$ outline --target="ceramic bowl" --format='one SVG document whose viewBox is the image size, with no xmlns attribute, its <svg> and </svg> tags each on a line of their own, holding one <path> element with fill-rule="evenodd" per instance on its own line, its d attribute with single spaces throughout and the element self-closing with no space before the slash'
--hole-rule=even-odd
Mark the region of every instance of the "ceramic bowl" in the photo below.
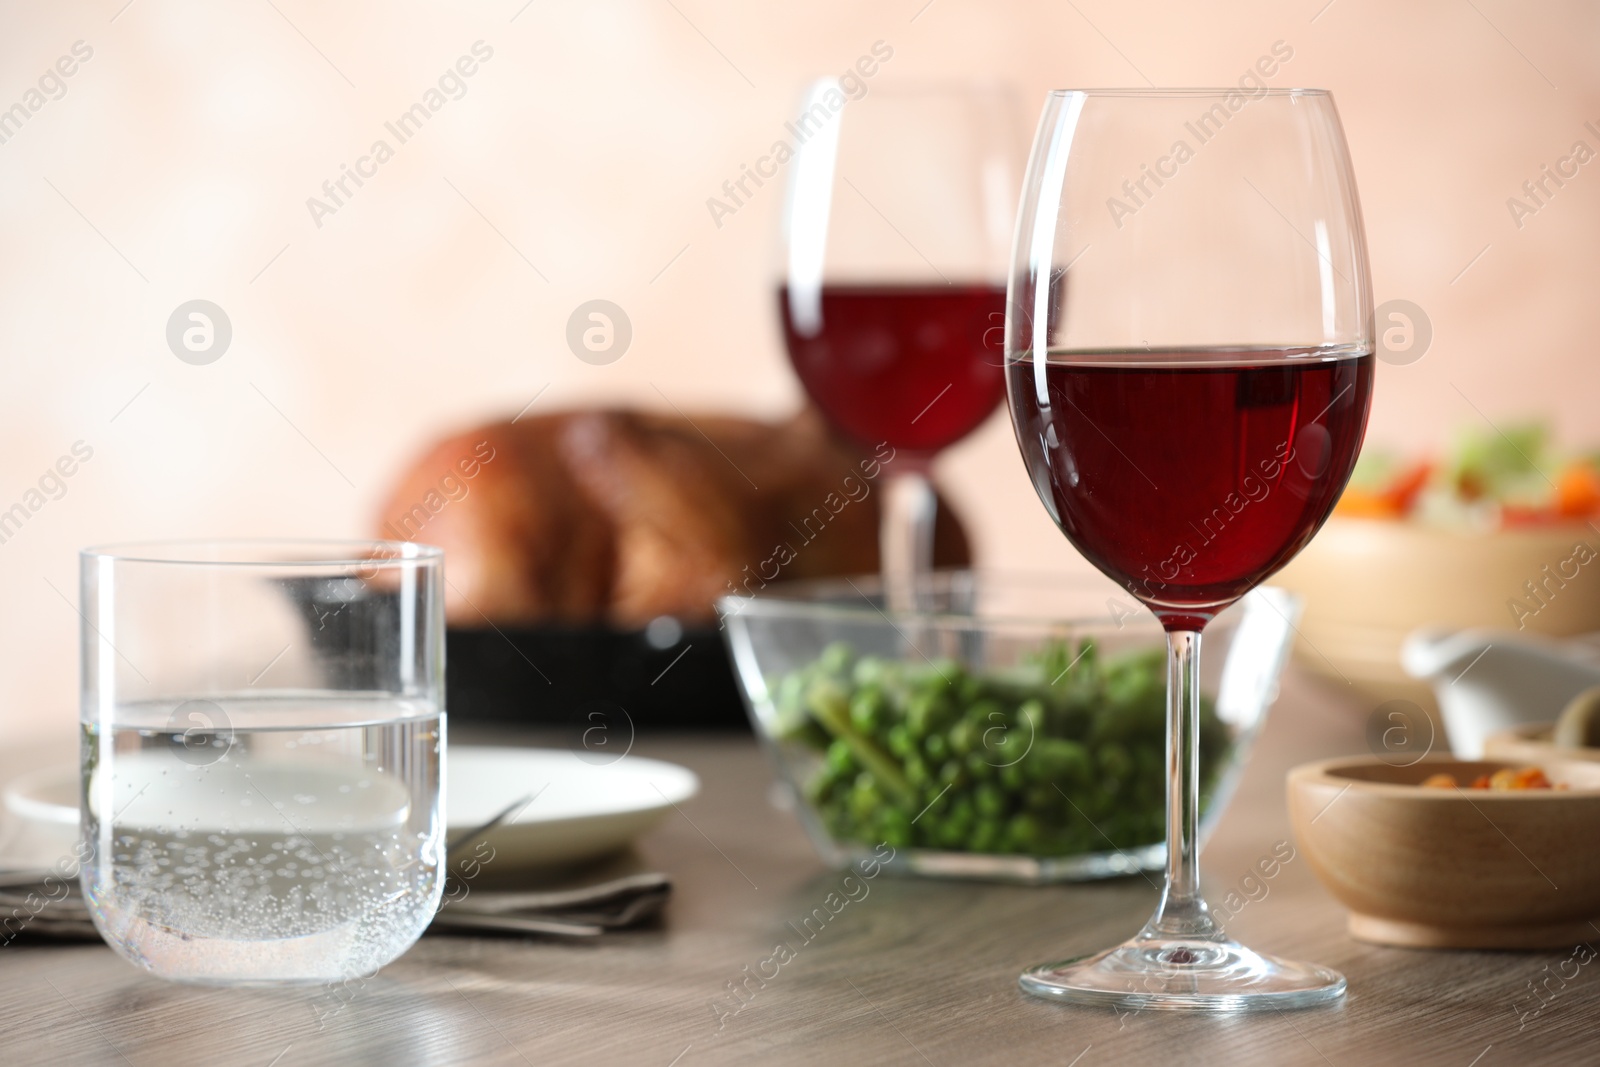
<svg viewBox="0 0 1600 1067">
<path fill-rule="evenodd" d="M 1402 768 L 1371 757 L 1350 757 L 1301 765 L 1288 774 L 1288 804 L 1296 838 L 1318 879 L 1350 912 L 1348 931 L 1357 940 L 1416 948 L 1539 948 L 1568 946 L 1595 938 L 1600 918 L 1600 851 L 1589 846 L 1600 833 L 1600 765 L 1581 761 L 1535 760 L 1553 783 L 1566 783 L 1568 789 L 1515 791 L 1421 788 L 1421 780 L 1444 771 L 1465 782 L 1503 768 L 1528 766 L 1528 761 L 1427 759 Z"/>
</svg>

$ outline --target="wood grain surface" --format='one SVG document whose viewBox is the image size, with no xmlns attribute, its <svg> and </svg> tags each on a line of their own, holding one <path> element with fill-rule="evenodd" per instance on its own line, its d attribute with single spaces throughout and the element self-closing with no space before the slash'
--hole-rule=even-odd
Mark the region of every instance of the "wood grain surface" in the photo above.
<svg viewBox="0 0 1600 1067">
<path fill-rule="evenodd" d="M 804 941 L 794 930 L 842 881 L 816 860 L 794 818 L 768 802 L 771 772 L 750 740 L 692 739 L 639 744 L 634 751 L 687 764 L 701 775 L 704 791 L 640 843 L 641 862 L 670 873 L 678 885 L 663 926 L 584 944 L 531 940 L 428 937 L 372 980 L 343 989 L 227 990 L 173 985 L 145 976 L 101 946 L 56 947 L 15 943 L 0 949 L 0 991 L 5 1004 L 0 1063 L 149 1065 L 478 1064 L 638 1064 L 647 1067 L 697 1067 L 704 1064 L 1143 1064 L 1437 1064 L 1458 1067 L 1600 1063 L 1600 967 L 1586 948 L 1521 953 L 1417 951 L 1366 946 L 1345 936 L 1345 916 L 1297 854 L 1266 880 L 1249 877 L 1290 835 L 1283 794 L 1284 770 L 1302 760 L 1362 751 L 1367 706 L 1346 693 L 1291 674 L 1221 828 L 1204 855 L 1205 883 L 1214 906 L 1235 895 L 1228 930 L 1258 950 L 1318 961 L 1347 974 L 1350 994 L 1339 1007 L 1225 1018 L 1075 1008 L 1025 997 L 1016 975 L 1027 965 L 1104 947 L 1136 930 L 1156 901 L 1155 876 L 1076 886 L 1032 888 L 877 878 Z M 71 754 L 69 737 L 58 750 L 5 753 L 0 776 Z M 773 978 L 750 980 L 740 1001 L 728 990 L 771 958 L 780 940 L 794 947 Z"/>
</svg>

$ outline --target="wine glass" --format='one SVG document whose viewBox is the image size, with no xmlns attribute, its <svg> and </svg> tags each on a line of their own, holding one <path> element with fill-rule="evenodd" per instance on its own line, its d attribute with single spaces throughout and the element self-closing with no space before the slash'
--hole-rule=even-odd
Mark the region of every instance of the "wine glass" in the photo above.
<svg viewBox="0 0 1600 1067">
<path fill-rule="evenodd" d="M 936 500 L 929 474 L 934 455 L 974 430 L 999 404 L 1005 390 L 1001 344 L 1006 275 L 1022 151 L 1011 98 L 1003 88 L 954 83 L 901 88 L 826 77 L 812 86 L 802 102 L 784 212 L 784 261 L 779 303 L 787 351 L 804 388 L 837 432 L 884 461 L 885 491 L 880 543 L 887 601 L 899 611 L 915 607 L 918 577 L 931 571 Z"/>
<path fill-rule="evenodd" d="M 1062 90 L 1048 95 L 1025 182 L 1010 282 L 1005 338 L 1010 409 L 1021 452 L 1044 507 L 1076 549 L 1156 613 L 1168 633 L 1167 868 L 1165 892 L 1152 918 L 1132 940 L 1097 955 L 1036 967 L 1020 978 L 1026 992 L 1068 1001 L 1217 1012 L 1304 1006 L 1340 998 L 1346 981 L 1332 970 L 1258 954 L 1225 936 L 1200 893 L 1197 862 L 1198 681 L 1201 633 L 1209 620 L 1292 558 L 1322 526 L 1350 475 L 1365 429 L 1373 381 L 1373 316 L 1363 228 L 1349 157 L 1332 97 L 1324 90 Z"/>
</svg>

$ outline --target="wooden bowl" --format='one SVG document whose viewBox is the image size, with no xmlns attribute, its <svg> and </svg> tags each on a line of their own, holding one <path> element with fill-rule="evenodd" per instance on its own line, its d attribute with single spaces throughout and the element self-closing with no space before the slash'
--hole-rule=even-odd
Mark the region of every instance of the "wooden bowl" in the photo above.
<svg viewBox="0 0 1600 1067">
<path fill-rule="evenodd" d="M 1547 722 L 1524 725 L 1490 735 L 1484 742 L 1485 757 L 1493 759 L 1513 762 L 1521 765 L 1542 764 L 1554 760 L 1567 760 L 1600 763 L 1600 747 L 1567 748 L 1558 746 L 1552 741 L 1554 723 Z"/>
<path fill-rule="evenodd" d="M 1572 555 L 1577 542 L 1593 542 L 1592 532 L 1582 523 L 1511 529 L 1490 533 L 1443 529 L 1415 522 L 1335 517 L 1273 581 L 1305 597 L 1300 660 L 1308 667 L 1343 682 L 1351 681 L 1376 701 L 1405 697 L 1428 709 L 1433 703 L 1430 688 L 1402 672 L 1399 650 L 1408 633 L 1428 625 L 1457 629 L 1492 627 L 1561 637 L 1600 629 L 1600 568 L 1586 567 L 1534 613 L 1514 613 L 1508 602 L 1524 595 L 1524 582 L 1542 580 L 1545 565 L 1553 568 Z"/>
<path fill-rule="evenodd" d="M 1369 757 L 1350 757 L 1301 765 L 1288 774 L 1288 802 L 1295 836 L 1319 880 L 1350 912 L 1348 931 L 1356 940 L 1418 948 L 1556 948 L 1594 939 L 1600 922 L 1600 851 L 1591 844 L 1600 836 L 1600 764 L 1571 760 L 1535 760 L 1552 782 L 1570 786 L 1564 790 L 1502 791 L 1420 788 L 1421 780 L 1444 771 L 1465 782 L 1503 768 L 1529 765 L 1529 761 L 1427 759 L 1403 768 Z"/>
</svg>

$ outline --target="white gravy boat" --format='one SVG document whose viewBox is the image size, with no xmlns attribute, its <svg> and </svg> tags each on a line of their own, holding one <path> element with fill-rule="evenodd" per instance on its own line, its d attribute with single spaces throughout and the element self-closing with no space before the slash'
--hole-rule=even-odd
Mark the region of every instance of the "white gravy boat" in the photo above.
<svg viewBox="0 0 1600 1067">
<path fill-rule="evenodd" d="M 1401 664 L 1409 675 L 1432 682 L 1454 756 L 1465 759 L 1482 758 L 1485 741 L 1490 735 L 1522 725 L 1553 722 L 1572 698 L 1591 686 L 1600 685 L 1600 633 L 1563 640 L 1545 639 L 1493 629 L 1444 630 L 1424 628 L 1409 635 L 1401 649 Z"/>
</svg>

